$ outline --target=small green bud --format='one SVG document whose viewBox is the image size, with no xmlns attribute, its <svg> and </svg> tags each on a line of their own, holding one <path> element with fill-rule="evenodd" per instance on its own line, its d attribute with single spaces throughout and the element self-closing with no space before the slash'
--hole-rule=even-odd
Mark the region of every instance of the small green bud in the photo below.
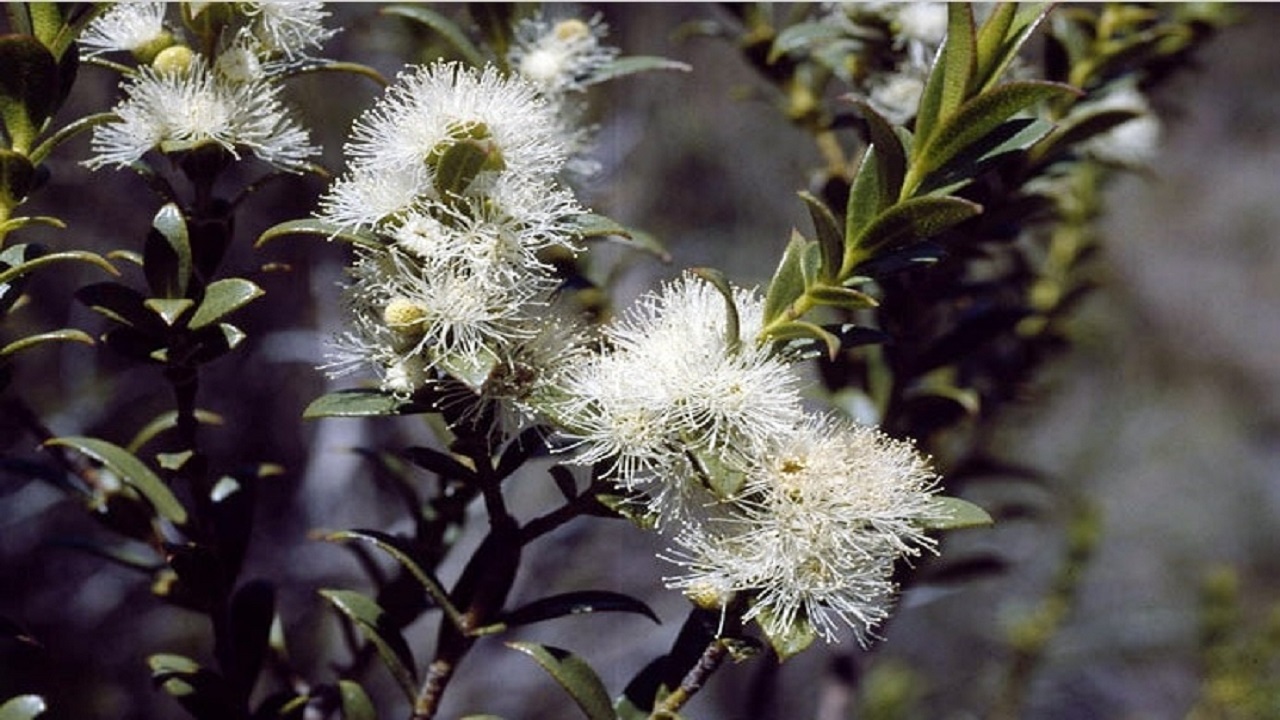
<svg viewBox="0 0 1280 720">
<path fill-rule="evenodd" d="M 188 47 L 184 45 L 171 45 L 156 54 L 151 64 L 155 71 L 166 74 L 178 74 L 186 71 L 191 67 L 196 54 Z"/>
</svg>

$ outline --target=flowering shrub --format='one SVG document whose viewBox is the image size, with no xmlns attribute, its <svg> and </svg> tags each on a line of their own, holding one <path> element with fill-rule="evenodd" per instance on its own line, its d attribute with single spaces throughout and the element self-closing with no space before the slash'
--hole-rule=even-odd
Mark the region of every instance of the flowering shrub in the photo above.
<svg viewBox="0 0 1280 720">
<path fill-rule="evenodd" d="M 40 455 L 5 450 L 6 474 L 55 481 L 114 534 L 94 550 L 145 573 L 154 597 L 209 619 L 211 647 L 147 655 L 153 682 L 197 718 L 435 716 L 466 655 L 487 637 L 574 614 L 616 612 L 658 618 L 643 600 L 606 588 L 547 594 L 518 605 L 511 598 L 528 545 L 571 522 L 618 517 L 660 537 L 668 573 L 653 584 L 684 593 L 692 607 L 669 652 L 641 669 L 616 699 L 585 659 L 555 645 L 508 641 L 549 673 L 588 718 L 674 717 L 724 661 L 768 653 L 785 661 L 820 641 L 871 646 L 921 568 L 947 562 L 944 533 L 993 522 L 985 510 L 954 495 L 983 452 L 979 433 L 1065 335 L 1072 300 L 1084 291 L 1095 190 L 1105 173 L 1140 166 L 1154 153 L 1160 125 L 1143 92 L 1189 55 L 1219 20 L 1204 9 L 1070 8 L 882 3 L 825 6 L 779 19 L 771 10 L 733 6 L 732 24 L 691 28 L 729 40 L 777 90 L 782 114 L 812 136 L 826 163 L 800 198 L 813 227 L 791 236 L 766 283 L 751 288 L 710 267 L 686 269 L 613 314 L 595 250 L 607 238 L 670 262 L 680 250 L 590 209 L 581 197 L 602 180 L 588 100 L 593 87 L 640 73 L 697 71 L 682 63 L 612 48 L 603 17 L 480 4 L 454 14 L 406 4 L 383 8 L 441 49 L 388 81 L 372 68 L 323 56 L 336 31 L 320 3 L 17 5 L 5 38 L 0 240 L 61 219 L 15 216 L 52 152 L 77 133 L 92 132 L 85 166 L 107 182 L 132 170 L 160 197 L 146 238 L 106 254 L 19 244 L 0 245 L 0 312 L 15 314 L 33 276 L 49 264 L 75 260 L 117 277 L 80 286 L 75 299 L 104 318 L 98 337 L 73 328 L 24 334 L 0 345 L 0 391 L 14 424 L 40 443 Z M 220 454 L 202 427 L 223 421 L 200 406 L 211 363 L 246 351 L 240 312 L 271 293 L 233 268 L 242 204 L 276 176 L 328 183 L 308 214 L 272 217 L 256 246 L 299 235 L 351 246 L 341 291 L 344 325 L 310 364 L 346 386 L 310 401 L 305 418 L 427 417 L 413 447 L 364 451 L 398 479 L 409 525 L 321 533 L 365 559 L 372 587 L 318 589 L 351 636 L 355 661 L 306 678 L 284 648 L 280 620 L 292 611 L 271 579 L 244 577 L 263 489 L 287 468 Z M 120 423 L 107 432 L 54 433 L 12 378 L 10 365 L 50 341 L 98 343 L 129 365 L 152 367 L 172 398 L 170 409 L 138 427 Z M 384 88 L 351 125 L 340 173 L 329 173 L 305 118 L 291 107 L 288 83 L 314 73 L 352 73 Z M 51 122 L 84 66 L 120 74 L 116 105 L 54 129 Z M 563 501 L 529 518 L 511 501 L 508 480 L 549 477 Z M 483 535 L 451 585 L 439 578 L 474 505 L 483 508 Z M 34 717 L 59 699 L 27 693 L 0 707 L 0 719 Z M 366 661 L 377 656 L 404 698 L 371 694 Z M 410 645 L 405 630 L 426 614 L 439 618 L 435 643 Z M 409 478 L 410 467 L 436 476 L 434 491 Z M 1041 64 L 1024 51 L 1033 36 L 1047 48 Z M 366 550 L 395 562 L 389 575 Z"/>
</svg>

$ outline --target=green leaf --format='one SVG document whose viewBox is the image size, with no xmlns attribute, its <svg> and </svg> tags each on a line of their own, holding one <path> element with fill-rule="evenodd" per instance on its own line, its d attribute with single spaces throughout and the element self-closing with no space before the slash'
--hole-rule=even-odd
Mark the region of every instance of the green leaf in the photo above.
<svg viewBox="0 0 1280 720">
<path fill-rule="evenodd" d="M 713 268 L 700 267 L 691 270 L 692 274 L 710 283 L 722 296 L 725 302 L 726 310 L 725 342 L 727 347 L 731 349 L 737 348 L 741 342 L 739 314 L 730 283 L 722 272 Z"/>
<path fill-rule="evenodd" d="M 621 240 L 628 246 L 645 251 L 665 263 L 671 262 L 672 257 L 669 251 L 652 235 L 623 225 L 605 216 L 592 213 L 584 213 L 567 219 L 568 231 L 584 240 L 599 239 Z"/>
<path fill-rule="evenodd" d="M 487 141 L 464 138 L 449 143 L 440 155 L 435 164 L 435 174 L 433 180 L 433 186 L 441 198 L 446 199 L 462 196 L 490 160 L 496 150 Z"/>
<path fill-rule="evenodd" d="M 476 352 L 456 352 L 436 358 L 439 367 L 452 377 L 460 381 L 474 392 L 479 394 L 501 361 L 496 353 L 485 346 L 481 346 Z"/>
<path fill-rule="evenodd" d="M 828 355 L 831 359 L 835 359 L 842 348 L 840 338 L 817 324 L 803 321 L 791 321 L 770 326 L 769 333 L 769 338 L 774 341 L 784 343 L 795 340 L 816 340 L 825 347 Z"/>
<path fill-rule="evenodd" d="M 41 696 L 32 694 L 20 695 L 9 699 L 0 705 L 0 720 L 30 720 L 44 713 L 47 708 L 45 701 Z"/>
<path fill-rule="evenodd" d="M 608 692 L 597 674 L 584 660 L 566 650 L 529 642 L 508 642 L 507 646 L 529 655 L 565 689 L 589 720 L 612 720 L 616 718 Z"/>
<path fill-rule="evenodd" d="M 350 680 L 339 680 L 338 685 L 341 702 L 342 720 L 377 720 L 377 713 L 371 700 L 360 684 Z"/>
<path fill-rule="evenodd" d="M 771 280 L 766 294 L 764 310 L 764 323 L 766 327 L 784 314 L 794 301 L 802 296 L 805 290 L 805 284 L 801 264 L 801 259 L 811 241 L 806 240 L 799 232 L 794 231 Z"/>
<path fill-rule="evenodd" d="M 879 147 L 873 144 L 867 147 L 862 156 L 859 166 L 852 183 L 846 210 L 845 238 L 849 241 L 859 236 L 878 215 L 894 201 L 896 193 L 891 196 L 889 189 L 884 185 L 886 173 L 882 166 Z M 844 251 L 848 254 L 848 246 Z"/>
<path fill-rule="evenodd" d="M 412 446 L 404 449 L 401 453 L 404 457 L 417 466 L 437 474 L 442 478 L 472 482 L 478 480 L 474 469 L 463 464 L 452 456 L 433 448 L 422 446 Z"/>
<path fill-rule="evenodd" d="M 185 524 L 187 517 L 185 509 L 161 479 L 136 457 L 125 449 L 103 440 L 86 437 L 61 437 L 49 440 L 44 444 L 70 447 L 100 462 L 145 497 L 161 516 L 177 524 Z"/>
<path fill-rule="evenodd" d="M 815 46 L 842 38 L 845 32 L 837 23 L 823 22 L 804 22 L 791 25 L 780 31 L 774 39 L 767 57 L 767 63 L 771 65 L 775 63 L 784 55 L 793 51 L 811 49 Z"/>
<path fill-rule="evenodd" d="M 924 524 L 926 528 L 936 530 L 950 530 L 994 525 L 994 521 L 984 509 L 975 504 L 956 497 L 946 496 L 934 496 L 930 501 L 930 506 Z"/>
<path fill-rule="evenodd" d="M 990 133 L 1015 114 L 1041 101 L 1079 94 L 1077 90 L 1066 85 L 1041 81 L 1022 81 L 1003 84 L 968 101 L 941 125 L 933 135 L 925 140 L 915 158 L 918 167 L 912 168 L 917 180 L 941 167 L 969 146 Z"/>
<path fill-rule="evenodd" d="M 321 236 L 329 240 L 338 240 L 374 249 L 381 249 L 385 245 L 371 232 L 350 229 L 318 219 L 306 218 L 280 223 L 263 232 L 255 243 L 255 249 L 272 240 L 293 235 L 312 235 Z"/>
<path fill-rule="evenodd" d="M 74 294 L 77 300 L 93 310 L 120 324 L 145 331 L 156 331 L 163 334 L 163 328 L 158 321 L 157 315 L 146 307 L 146 297 L 134 289 L 120 283 L 112 282 L 103 282 L 88 285 L 78 289 Z"/>
<path fill-rule="evenodd" d="M 62 230 L 66 228 L 65 222 L 55 217 L 49 216 L 18 216 L 0 223 L 0 237 L 21 229 L 34 226 L 42 226 L 51 227 Z"/>
<path fill-rule="evenodd" d="M 530 624 L 560 617 L 600 612 L 624 612 L 642 615 L 660 624 L 660 620 L 646 604 L 639 600 L 630 596 L 610 591 L 578 591 L 549 596 L 529 603 L 504 614 L 501 621 L 506 625 L 512 627 Z"/>
<path fill-rule="evenodd" d="M 138 432 L 126 447 L 129 452 L 136 453 L 148 442 L 162 432 L 176 427 L 177 411 L 168 411 L 159 415 L 140 430 Z M 204 410 L 196 409 L 194 413 L 196 420 L 200 423 L 208 425 L 223 425 L 223 419 L 220 415 Z"/>
<path fill-rule="evenodd" d="M 74 261 L 87 262 L 103 269 L 113 275 L 119 275 L 118 271 L 106 260 L 96 253 L 84 251 L 66 251 L 48 254 L 40 254 L 32 259 L 7 267 L 0 271 L 0 284 L 5 284 L 45 266 L 66 261 Z M 34 247 L 29 245 L 16 247 Z"/>
<path fill-rule="evenodd" d="M 187 657 L 171 654 L 158 654 L 148 657 L 148 663 L 152 672 L 152 680 L 174 698 L 197 720 L 216 720 L 236 717 L 241 715 L 223 678 L 214 671 L 204 668 Z"/>
<path fill-rule="evenodd" d="M 692 68 L 688 64 L 660 57 L 646 56 L 628 56 L 617 58 L 599 69 L 590 76 L 593 84 L 612 80 L 626 76 L 645 72 L 658 71 L 670 71 L 689 72 Z"/>
<path fill-rule="evenodd" d="M 30 191 L 35 180 L 35 166 L 32 160 L 22 154 L 0 147 L 0 208 L 11 209 L 21 204 Z M 3 231 L 7 232 L 16 228 L 9 228 L 6 221 Z"/>
<path fill-rule="evenodd" d="M 951 194 L 970 183 L 995 163 L 1010 155 L 1027 150 L 1033 147 L 1053 131 L 1054 125 L 1047 120 L 1027 118 L 1015 118 L 1006 121 L 983 137 L 976 141 L 928 176 L 918 190 L 919 194 L 941 196 Z"/>
<path fill-rule="evenodd" d="M 151 298 L 144 301 L 144 306 L 156 313 L 167 326 L 174 326 L 178 319 L 196 304 L 193 300 L 186 298 L 167 299 L 159 298 Z"/>
<path fill-rule="evenodd" d="M 373 644 L 377 652 L 410 703 L 414 701 L 416 694 L 416 673 L 412 654 L 405 640 L 389 616 L 374 600 L 354 591 L 323 589 L 318 593 L 358 627 L 363 636 Z"/>
<path fill-rule="evenodd" d="M 1036 165 L 1056 160 L 1082 142 L 1113 129 L 1131 120 L 1142 117 L 1141 113 L 1131 109 L 1111 108 L 1075 114 L 1062 121 L 1044 141 L 1033 149 L 1030 154 L 1030 162 Z"/>
<path fill-rule="evenodd" d="M 402 415 L 428 412 L 432 409 L 408 400 L 402 399 L 376 389 L 347 389 L 324 395 L 311 402 L 303 413 L 303 418 L 310 419 L 329 417 L 361 417 Z"/>
<path fill-rule="evenodd" d="M 919 241 L 927 239 L 981 212 L 981 205 L 953 197 L 920 197 L 910 199 L 897 204 L 877 217 L 860 235 L 852 240 L 846 254 L 843 276 L 864 261 L 882 253 Z"/>
<path fill-rule="evenodd" d="M 870 144 L 876 148 L 876 166 L 881 194 L 875 212 L 883 210 L 899 198 L 907 165 L 906 150 L 901 139 L 891 123 L 867 103 L 859 101 L 855 103 L 860 113 L 867 122 Z M 846 229 L 846 237 L 856 234 Z M 868 221 L 874 213 L 865 216 Z M 851 222 L 851 218 L 846 218 L 846 223 Z"/>
<path fill-rule="evenodd" d="M 801 613 L 796 616 L 790 626 L 770 633 L 768 628 L 774 624 L 772 614 L 767 606 L 759 606 L 755 620 L 780 661 L 784 661 L 798 654 L 811 646 L 818 636 L 810 620 Z"/>
<path fill-rule="evenodd" d="M 466 624 L 460 612 L 453 604 L 442 584 L 419 564 L 402 545 L 402 541 L 394 536 L 379 531 L 358 529 L 334 532 L 325 537 L 326 542 L 346 542 L 355 541 L 369 543 L 390 555 L 419 582 L 428 595 L 444 612 L 447 618 L 459 629 L 465 629 Z"/>
<path fill-rule="evenodd" d="M 212 282 L 206 287 L 203 300 L 188 323 L 189 328 L 197 329 L 216 321 L 265 294 L 259 286 L 249 280 L 241 278 L 226 278 Z"/>
<path fill-rule="evenodd" d="M 10 343 L 0 349 L 0 358 L 28 349 L 47 342 L 60 341 L 70 341 L 79 342 L 89 345 L 95 344 L 93 338 L 86 333 L 76 329 L 62 329 L 29 336 Z"/>
<path fill-rule="evenodd" d="M 481 67 L 486 64 L 487 59 L 456 23 L 439 13 L 419 5 L 393 5 L 381 9 L 383 15 L 400 16 L 418 23 L 434 31 L 447 41 L 468 63 L 476 67 Z"/>
<path fill-rule="evenodd" d="M 15 34 L 0 36 L 0 67 L 5 68 L 0 74 L 0 118 L 12 149 L 23 154 L 30 152 L 45 122 L 55 107 L 59 90 L 58 62 L 52 53 L 33 37 Z"/>
<path fill-rule="evenodd" d="M 153 231 L 149 233 L 144 246 L 144 273 L 154 295 L 163 298 L 181 298 L 186 294 L 193 270 L 193 261 L 187 224 L 180 208 L 175 203 L 168 203 L 157 212 L 152 223 Z"/>
<path fill-rule="evenodd" d="M 807 294 L 814 301 L 819 304 L 853 310 L 877 307 L 880 303 L 873 297 L 860 291 L 850 288 L 825 285 L 815 285 L 808 289 Z"/>
<path fill-rule="evenodd" d="M 970 3 L 947 3 L 948 19 L 948 29 L 943 51 L 943 59 L 945 74 L 938 111 L 938 119 L 945 121 L 969 96 L 970 82 L 976 68 L 976 47 L 973 9 Z"/>
<path fill-rule="evenodd" d="M 844 250 L 844 235 L 832 212 L 821 200 L 809 193 L 803 191 L 798 194 L 806 205 L 815 228 L 820 249 L 822 262 L 818 277 L 828 281 L 833 280 L 840 269 Z"/>
</svg>

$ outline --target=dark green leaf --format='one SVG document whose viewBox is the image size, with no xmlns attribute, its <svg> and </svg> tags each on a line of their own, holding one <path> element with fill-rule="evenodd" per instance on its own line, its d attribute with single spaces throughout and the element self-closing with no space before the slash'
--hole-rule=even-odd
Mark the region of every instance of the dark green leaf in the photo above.
<svg viewBox="0 0 1280 720">
<path fill-rule="evenodd" d="M 377 714 L 372 702 L 362 686 L 352 680 L 340 680 L 338 684 L 339 692 L 341 698 L 342 720 L 377 720 Z"/>
<path fill-rule="evenodd" d="M 923 142 L 915 158 L 918 168 L 914 168 L 917 180 L 941 167 L 962 151 L 981 139 L 1017 113 L 1041 101 L 1078 94 L 1077 90 L 1067 85 L 1038 81 L 1007 82 L 968 101 L 941 125 L 933 135 Z"/>
<path fill-rule="evenodd" d="M 163 332 L 161 325 L 157 320 L 157 315 L 145 306 L 146 297 L 137 291 L 120 283 L 104 282 L 85 286 L 75 291 L 75 296 L 81 303 L 114 321 L 124 325 L 141 329 Z"/>
<path fill-rule="evenodd" d="M 349 389 L 339 391 L 322 396 L 311 402 L 303 413 L 303 418 L 310 419 L 329 417 L 359 417 L 404 415 L 428 412 L 432 409 L 408 400 L 402 399 L 376 389 Z"/>
<path fill-rule="evenodd" d="M 970 85 L 972 90 L 979 93 L 988 91 L 998 83 L 1007 68 L 1053 7 L 1052 3 L 1000 3 L 979 32 L 978 45 L 978 71 Z"/>
<path fill-rule="evenodd" d="M 148 662 L 152 672 L 152 680 L 174 698 L 197 720 L 224 720 L 242 715 L 222 677 L 215 672 L 203 667 L 186 657 L 172 654 L 157 654 L 149 657 Z"/>
<path fill-rule="evenodd" d="M 786 248 L 767 290 L 764 309 L 764 325 L 769 325 L 783 315 L 795 300 L 801 297 L 806 290 L 801 265 L 801 258 L 805 253 L 806 247 L 810 242 L 797 232 L 793 232 L 791 239 Z"/>
<path fill-rule="evenodd" d="M 1053 162 L 1082 142 L 1113 129 L 1131 120 L 1141 117 L 1141 113 L 1133 110 L 1114 108 L 1086 112 L 1068 117 L 1039 145 L 1031 151 L 1031 162 L 1037 164 Z"/>
<path fill-rule="evenodd" d="M 820 44 L 841 38 L 845 32 L 838 24 L 827 22 L 805 22 L 788 26 L 778 33 L 773 42 L 768 53 L 767 62 L 773 64 L 784 55 L 796 50 L 809 50 Z"/>
<path fill-rule="evenodd" d="M 94 344 L 93 338 L 83 331 L 72 329 L 63 329 L 38 334 L 25 337 L 10 343 L 0 349 L 0 358 L 28 349 L 47 342 L 62 341 L 70 341 L 79 342 L 90 345 Z"/>
<path fill-rule="evenodd" d="M 103 269 L 113 275 L 119 275 L 118 271 L 107 261 L 95 253 L 84 251 L 66 251 L 54 253 L 43 254 L 16 265 L 11 265 L 0 270 L 0 284 L 8 283 L 19 277 L 45 266 L 55 263 L 67 261 L 78 261 L 90 263 Z"/>
<path fill-rule="evenodd" d="M 125 449 L 103 440 L 85 437 L 63 437 L 49 440 L 46 444 L 70 447 L 102 463 L 123 480 L 144 496 L 161 516 L 177 524 L 184 524 L 187 518 L 186 511 L 166 485 L 143 463 Z"/>
<path fill-rule="evenodd" d="M 153 219 L 153 230 L 148 235 L 144 245 L 144 273 L 154 296 L 164 298 L 182 298 L 186 293 L 193 272 L 193 260 L 186 220 L 180 208 L 175 203 L 168 203 L 159 210 Z"/>
<path fill-rule="evenodd" d="M 692 68 L 685 63 L 671 60 L 665 58 L 648 56 L 628 56 L 617 58 L 592 74 L 591 78 L 592 84 L 611 80 L 626 76 L 645 72 L 658 71 L 674 71 L 689 72 Z"/>
<path fill-rule="evenodd" d="M 35 167 L 32 161 L 24 155 L 5 148 L 0 148 L 0 207 L 11 209 L 20 204 L 27 196 L 35 182 Z"/>
<path fill-rule="evenodd" d="M 621 239 L 625 245 L 642 250 L 654 256 L 664 263 L 668 263 L 673 259 L 667 249 L 652 235 L 623 225 L 605 216 L 592 213 L 585 213 L 568 218 L 569 232 L 583 239 Z"/>
<path fill-rule="evenodd" d="M 52 227 L 58 229 L 65 229 L 66 225 L 63 221 L 57 218 L 49 216 L 22 216 L 15 217 L 0 223 L 0 237 L 24 228 L 36 226 L 41 226 Z"/>
<path fill-rule="evenodd" d="M 125 448 L 130 452 L 135 454 L 148 442 L 162 432 L 176 427 L 177 411 L 168 411 L 156 417 L 139 431 Z M 220 415 L 204 410 L 197 409 L 194 414 L 198 422 L 209 425 L 223 425 L 223 419 Z"/>
<path fill-rule="evenodd" d="M 870 144 L 875 147 L 877 160 L 876 169 L 879 174 L 879 186 L 881 190 L 880 204 L 875 211 L 883 210 L 899 198 L 900 193 L 907 166 L 906 148 L 892 125 L 872 107 L 864 102 L 856 102 L 859 112 L 867 122 Z M 856 234 L 846 230 L 846 237 Z M 867 221 L 874 215 L 867 215 Z"/>
<path fill-rule="evenodd" d="M 194 301 L 187 298 L 166 299 L 156 298 L 144 300 L 144 306 L 161 318 L 165 325 L 173 326 L 179 318 L 195 305 Z"/>
<path fill-rule="evenodd" d="M 918 197 L 901 202 L 880 215 L 856 238 L 851 241 L 845 263 L 846 268 L 853 269 L 866 260 L 888 251 L 927 239 L 979 213 L 982 206 L 954 197 Z"/>
<path fill-rule="evenodd" d="M 461 629 L 466 626 L 460 612 L 454 606 L 442 584 L 432 574 L 425 570 L 404 546 L 401 540 L 389 534 L 373 530 L 361 530 L 357 529 L 332 533 L 324 539 L 333 542 L 361 541 L 369 543 L 390 555 L 421 584 L 423 588 L 454 625 Z"/>
<path fill-rule="evenodd" d="M 203 300 L 188 323 L 189 328 L 197 329 L 205 326 L 244 306 L 264 294 L 263 290 L 253 282 L 242 278 L 227 278 L 213 281 L 206 287 Z"/>
<path fill-rule="evenodd" d="M 45 122 L 54 108 L 59 90 L 58 63 L 49 50 L 33 37 L 15 34 L 0 36 L 0 67 L 5 68 L 0 74 L 0 118 L 12 149 L 23 154 L 30 152 Z"/>
<path fill-rule="evenodd" d="M 259 247 L 274 239 L 295 235 L 310 235 L 321 236 L 328 240 L 338 240 L 375 249 L 385 246 L 372 232 L 349 229 L 319 219 L 307 218 L 280 223 L 265 231 L 255 243 L 255 247 Z"/>
<path fill-rule="evenodd" d="M 991 517 L 983 508 L 960 498 L 947 496 L 934 496 L 930 501 L 930 506 L 923 524 L 927 529 L 938 530 L 950 530 L 975 527 L 990 526 L 994 522 Z"/>
<path fill-rule="evenodd" d="M 232 595 L 229 612 L 230 616 L 229 650 L 223 660 L 228 662 L 223 665 L 231 675 L 230 680 L 241 697 L 248 697 L 256 684 L 263 661 L 266 655 L 271 628 L 275 615 L 275 590 L 271 583 L 263 580 L 254 580 L 243 585 Z"/>
<path fill-rule="evenodd" d="M 503 67 L 505 70 L 505 59 L 514 39 L 517 4 L 510 2 L 485 2 L 481 3 L 468 3 L 468 12 L 479 27 L 494 55 L 504 63 Z"/>
<path fill-rule="evenodd" d="M 403 17 L 418 23 L 434 31 L 447 41 L 470 65 L 480 67 L 486 64 L 486 58 L 456 23 L 437 12 L 420 5 L 392 5 L 381 9 L 382 14 Z"/>
<path fill-rule="evenodd" d="M 616 720 L 608 693 L 599 677 L 585 661 L 568 651 L 559 648 L 528 642 L 508 642 L 508 646 L 530 656 L 552 676 L 570 695 L 589 720 Z"/>
<path fill-rule="evenodd" d="M 0 720 L 31 720 L 44 713 L 47 708 L 45 701 L 41 696 L 30 694 L 26 695 L 20 695 L 9 699 L 0 705 Z"/>
<path fill-rule="evenodd" d="M 413 657 L 405 640 L 388 615 L 374 600 L 354 591 L 324 589 L 319 591 L 320 595 L 357 626 L 365 638 L 372 642 L 379 655 L 408 700 L 412 703 L 416 695 L 416 673 Z"/>
<path fill-rule="evenodd" d="M 864 152 L 851 186 L 846 211 L 845 240 L 850 241 L 859 236 L 876 217 L 896 199 L 896 195 L 891 198 L 888 189 L 883 185 L 886 173 L 881 167 L 882 162 L 879 156 L 879 147 L 870 144 Z M 842 263 L 841 272 L 848 270 Z M 849 247 L 845 246 L 846 258 Z"/>
<path fill-rule="evenodd" d="M 840 269 L 844 251 L 844 234 L 831 211 L 821 200 L 809 193 L 803 191 L 798 194 L 806 205 L 814 225 L 821 253 L 822 266 L 818 274 L 819 279 L 829 281 L 834 280 Z"/>
<path fill-rule="evenodd" d="M 822 327 L 813 323 L 802 321 L 791 321 L 770 326 L 769 339 L 778 342 L 786 343 L 795 340 L 815 340 L 821 343 L 829 357 L 833 359 L 838 355 L 841 349 L 840 338 Z"/>
<path fill-rule="evenodd" d="M 435 166 L 433 185 L 440 197 L 446 200 L 463 195 L 493 156 L 495 148 L 486 141 L 465 138 L 451 142 L 440 154 Z"/>
<path fill-rule="evenodd" d="M 702 267 L 691 269 L 692 274 L 708 282 L 722 295 L 726 308 L 725 344 L 728 348 L 737 348 L 741 342 L 739 314 L 733 294 L 732 287 L 723 272 L 713 268 Z"/>
<path fill-rule="evenodd" d="M 1003 123 L 956 155 L 941 167 L 929 175 L 919 189 L 918 193 L 938 196 L 950 194 L 967 185 L 994 164 L 1011 155 L 1032 148 L 1053 130 L 1053 124 L 1045 120 L 1028 118 L 1014 118 Z"/>
<path fill-rule="evenodd" d="M 852 310 L 876 307 L 880 304 L 875 298 L 855 289 L 835 286 L 816 285 L 809 288 L 807 292 L 808 296 L 818 304 L 833 306 Z"/>
<path fill-rule="evenodd" d="M 646 604 L 628 595 L 606 591 L 577 591 L 551 596 L 534 601 L 504 614 L 502 621 L 510 627 L 525 625 L 565 616 L 601 612 L 628 612 L 642 615 L 660 624 L 660 620 Z"/>
</svg>

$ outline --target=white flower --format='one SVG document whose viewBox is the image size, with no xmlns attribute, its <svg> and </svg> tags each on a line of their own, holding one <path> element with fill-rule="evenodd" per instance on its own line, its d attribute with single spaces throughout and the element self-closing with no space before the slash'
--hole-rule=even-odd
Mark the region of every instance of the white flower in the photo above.
<svg viewBox="0 0 1280 720">
<path fill-rule="evenodd" d="M 639 300 L 622 318 L 604 329 L 605 342 L 611 349 L 585 362 L 569 379 L 561 417 L 580 452 L 573 462 L 588 464 L 604 461 L 612 464 L 608 473 L 626 487 L 645 489 L 653 498 L 659 516 L 682 515 L 682 503 L 699 483 L 717 486 L 717 493 L 729 491 L 747 456 L 802 417 L 797 376 L 790 364 L 754 341 L 762 326 L 763 301 L 759 294 L 736 288 L 734 298 L 739 317 L 738 338 L 731 338 L 725 299 L 705 280 L 688 275 Z"/>
<path fill-rule="evenodd" d="M 324 10 L 322 2 L 303 2 L 288 0 L 275 0 L 268 2 L 247 2 L 239 4 L 244 14 L 253 20 L 252 32 L 267 56 L 283 55 L 289 61 L 305 59 L 309 50 L 318 49 L 323 43 L 336 34 L 339 30 L 324 27 L 323 22 L 331 14 Z"/>
<path fill-rule="evenodd" d="M 360 191 L 351 185 L 367 177 L 379 177 L 396 186 L 414 186 L 418 197 L 443 201 L 434 185 L 435 175 L 434 163 L 450 145 L 460 142 L 478 142 L 492 158 L 471 189 L 471 195 L 483 195 L 495 175 L 502 174 L 524 179 L 550 179 L 558 173 L 566 159 L 566 143 L 561 136 L 554 111 L 538 95 L 534 87 L 522 81 L 504 78 L 491 66 L 481 73 L 454 63 L 437 63 L 402 74 L 375 106 L 360 117 L 346 149 L 352 173 L 350 182 L 335 187 L 326 203 L 331 206 L 351 205 L 335 194 Z M 400 176 L 392 181 L 385 180 L 386 175 Z"/>
<path fill-rule="evenodd" d="M 619 52 L 617 48 L 601 45 L 600 41 L 607 33 L 608 29 L 598 15 L 587 22 L 574 18 L 552 22 L 540 14 L 522 21 L 516 28 L 514 44 L 508 53 L 508 63 L 520 75 L 536 85 L 545 94 L 552 95 L 569 91 L 580 91 L 597 80 L 597 73 L 615 60 Z"/>
<path fill-rule="evenodd" d="M 921 73 L 913 71 L 909 66 L 904 65 L 899 71 L 875 75 L 870 82 L 868 102 L 891 123 L 903 124 L 916 115 L 925 86 L 925 76 Z"/>
<path fill-rule="evenodd" d="M 1162 123 L 1152 110 L 1146 97 L 1131 81 L 1113 86 L 1100 98 L 1077 106 L 1076 112 L 1081 113 L 1114 110 L 1122 110 L 1134 113 L 1135 117 L 1085 142 L 1082 148 L 1088 155 L 1098 160 L 1128 167 L 1141 167 L 1150 163 L 1158 151 L 1162 133 Z"/>
<path fill-rule="evenodd" d="M 104 13 L 90 22 L 78 40 L 82 48 L 84 57 L 92 57 L 110 52 L 127 51 L 147 60 L 174 40 L 165 28 L 164 19 L 167 3 L 161 2 L 120 2 L 113 5 Z"/>
<path fill-rule="evenodd" d="M 318 150 L 310 145 L 306 131 L 289 115 L 279 97 L 280 86 L 268 81 L 237 83 L 224 80 L 211 73 L 201 57 L 195 56 L 184 70 L 162 72 L 144 68 L 124 85 L 125 98 L 113 109 L 120 121 L 95 127 L 91 144 L 95 156 L 84 164 L 95 169 L 107 166 L 123 167 L 140 159 L 149 151 L 175 152 L 215 143 L 239 158 L 239 151 L 246 150 L 265 161 L 285 170 L 298 171 Z"/>
<path fill-rule="evenodd" d="M 841 624 L 849 626 L 861 642 L 887 616 L 895 590 L 891 580 L 895 561 L 933 546 L 921 527 L 934 516 L 930 497 L 936 478 L 912 444 L 888 438 L 876 429 L 817 415 L 778 436 L 749 471 L 741 495 L 733 503 L 719 506 L 720 516 L 686 524 L 669 559 L 684 567 L 685 574 L 667 579 L 668 586 L 698 592 L 709 587 L 752 594 L 752 604 L 743 619 L 756 619 L 771 636 L 805 625 L 830 642 Z"/>
</svg>

